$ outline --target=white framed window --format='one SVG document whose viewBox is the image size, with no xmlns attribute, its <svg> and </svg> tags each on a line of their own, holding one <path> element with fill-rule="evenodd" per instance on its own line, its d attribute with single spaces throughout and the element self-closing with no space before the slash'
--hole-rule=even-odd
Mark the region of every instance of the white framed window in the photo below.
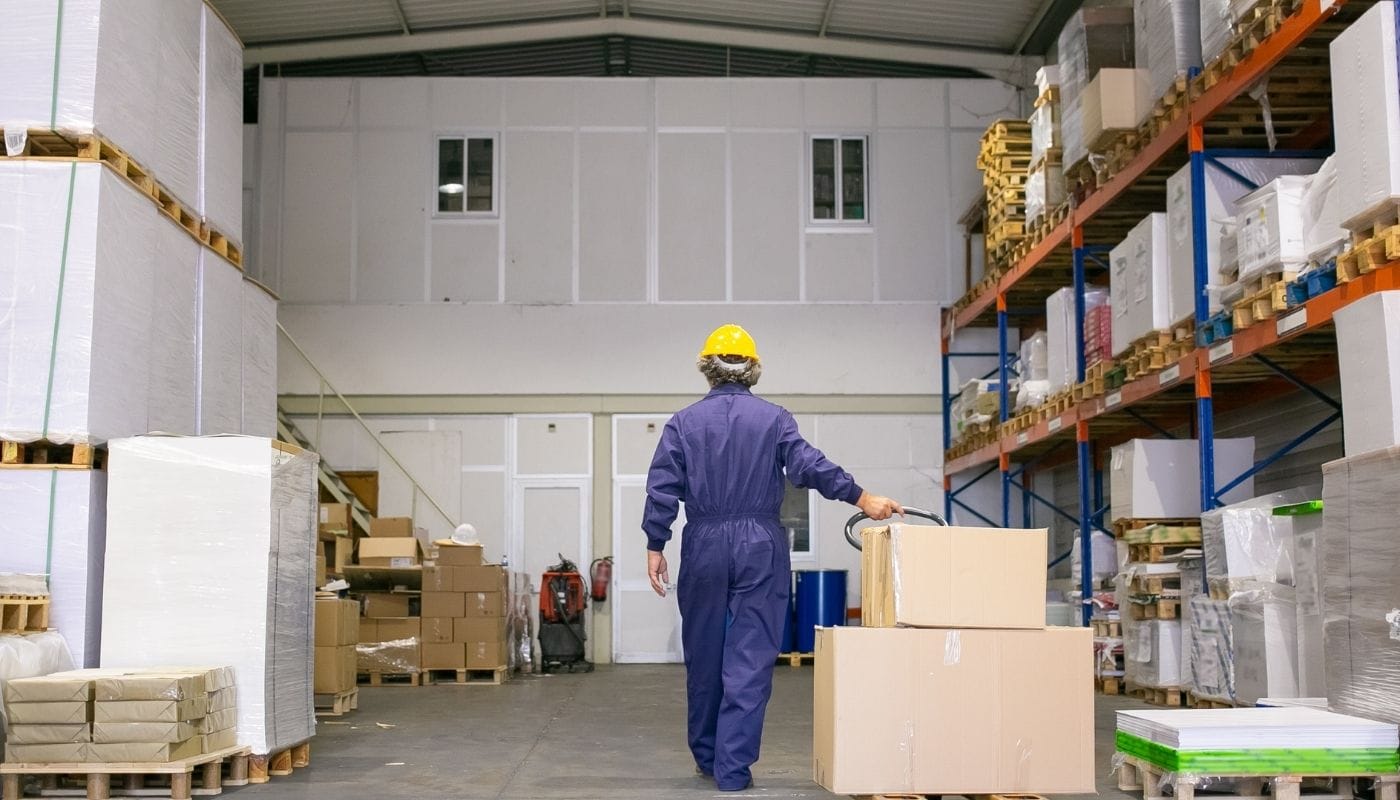
<svg viewBox="0 0 1400 800">
<path fill-rule="evenodd" d="M 863 135 L 812 135 L 809 140 L 810 186 L 810 222 L 820 225 L 829 224 L 869 225 L 869 194 L 868 190 L 869 138 Z"/>
<path fill-rule="evenodd" d="M 810 490 L 797 488 L 785 481 L 785 491 L 780 513 L 780 522 L 786 531 L 789 542 L 791 559 L 795 562 L 815 561 L 816 557 L 816 549 L 813 533 L 813 525 L 815 502 L 815 493 Z"/>
<path fill-rule="evenodd" d="M 499 149 L 496 134 L 468 134 L 464 135 L 439 135 L 436 139 L 435 157 L 436 163 L 433 207 L 435 216 L 496 216 L 498 212 L 498 179 Z"/>
</svg>

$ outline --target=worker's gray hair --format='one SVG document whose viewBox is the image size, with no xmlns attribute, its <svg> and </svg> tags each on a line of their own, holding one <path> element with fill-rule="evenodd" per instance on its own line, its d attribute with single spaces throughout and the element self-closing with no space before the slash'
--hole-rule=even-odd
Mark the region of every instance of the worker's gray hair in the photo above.
<svg viewBox="0 0 1400 800">
<path fill-rule="evenodd" d="M 699 357 L 696 368 L 706 377 L 712 389 L 728 382 L 750 387 L 756 385 L 760 378 L 762 370 L 760 362 L 754 359 L 745 359 L 741 364 L 725 363 L 720 356 L 711 356 Z"/>
</svg>

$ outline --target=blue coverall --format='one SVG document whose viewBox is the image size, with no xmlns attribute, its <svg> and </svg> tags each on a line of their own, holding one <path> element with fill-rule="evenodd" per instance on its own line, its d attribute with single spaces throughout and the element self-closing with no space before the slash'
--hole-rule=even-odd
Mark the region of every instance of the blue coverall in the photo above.
<svg viewBox="0 0 1400 800">
<path fill-rule="evenodd" d="M 763 722 L 788 606 L 790 587 L 789 541 L 779 518 L 785 478 L 800 488 L 813 488 L 829 499 L 856 503 L 863 492 L 851 476 L 803 439 L 790 412 L 755 396 L 743 385 L 728 383 L 713 389 L 706 397 L 676 414 L 665 426 L 650 468 L 643 525 L 650 551 L 663 551 L 682 501 L 687 515 L 677 586 L 687 678 L 689 744 L 699 770 L 713 775 L 720 790 L 741 790 L 751 783 L 750 767 L 758 758 Z"/>
</svg>

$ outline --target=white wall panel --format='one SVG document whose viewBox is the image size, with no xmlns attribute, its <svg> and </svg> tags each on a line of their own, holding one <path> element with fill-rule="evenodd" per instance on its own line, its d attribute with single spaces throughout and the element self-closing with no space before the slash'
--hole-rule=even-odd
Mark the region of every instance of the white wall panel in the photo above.
<svg viewBox="0 0 1400 800">
<path fill-rule="evenodd" d="M 877 125 L 884 127 L 941 127 L 945 125 L 946 83 L 939 81 L 890 79 L 876 81 Z"/>
<path fill-rule="evenodd" d="M 799 161 L 793 156 L 803 148 L 803 135 L 795 133 L 734 133 L 731 138 L 732 169 L 733 293 L 734 300 L 798 300 L 801 227 L 793 209 L 802 203 L 802 179 Z"/>
<path fill-rule="evenodd" d="M 658 137 L 658 252 L 658 294 L 661 300 L 684 301 L 724 300 L 726 291 L 725 282 L 725 135 L 703 133 L 699 134 L 663 134 Z"/>
<path fill-rule="evenodd" d="M 523 80 L 508 82 L 505 87 L 504 102 L 505 124 L 510 127 L 531 126 L 557 126 L 574 124 L 574 81 Z"/>
<path fill-rule="evenodd" d="M 485 549 L 485 556 L 489 561 L 498 562 L 506 552 L 506 477 L 504 472 L 465 471 L 461 476 L 461 520 L 475 527 Z"/>
<path fill-rule="evenodd" d="M 387 449 L 407 471 L 401 470 L 384 454 L 379 459 L 379 487 L 378 510 L 380 516 L 412 516 L 416 526 L 426 528 L 428 535 L 425 547 L 431 540 L 450 536 L 459 520 L 461 504 L 460 434 L 454 431 L 414 431 L 388 431 L 380 435 Z M 409 474 L 451 518 L 445 518 L 434 509 L 432 504 L 416 493 Z"/>
<path fill-rule="evenodd" d="M 496 301 L 499 296 L 499 225 L 495 223 L 483 224 L 468 224 L 452 221 L 433 221 L 430 226 L 431 274 L 430 300 L 436 302 Z"/>
<path fill-rule="evenodd" d="M 431 125 L 441 133 L 453 130 L 492 129 L 499 127 L 502 122 L 502 94 L 506 82 L 493 79 L 459 78 L 428 78 L 431 97 Z"/>
<path fill-rule="evenodd" d="M 942 255 L 948 252 L 948 230 L 945 224 L 951 209 L 947 191 L 946 132 L 942 130 L 905 130 L 877 132 L 872 149 L 874 165 L 874 219 L 878 227 L 879 300 L 937 300 L 948 282 L 949 266 Z"/>
<path fill-rule="evenodd" d="M 580 82 L 575 87 L 576 123 L 585 127 L 596 127 L 651 126 L 651 100 L 650 81 L 643 79 L 612 78 Z"/>
<path fill-rule="evenodd" d="M 414 78 L 359 79 L 359 125 L 366 127 L 407 127 L 420 130 L 425 128 L 429 112 L 429 85 L 427 81 Z"/>
<path fill-rule="evenodd" d="M 304 127 L 350 129 L 355 125 L 354 101 L 354 81 L 349 79 L 323 79 L 314 81 L 286 81 L 286 124 L 291 128 Z"/>
<path fill-rule="evenodd" d="M 824 415 L 820 418 L 819 429 L 822 450 L 835 461 L 851 471 L 869 467 L 933 467 L 932 461 L 916 462 L 915 436 L 923 432 L 928 417 L 909 415 L 852 415 Z M 927 455 L 928 449 L 919 446 L 918 455 Z"/>
<path fill-rule="evenodd" d="M 423 301 L 425 294 L 425 266 L 424 205 L 431 179 L 428 167 L 430 139 L 418 130 L 362 130 L 359 134 L 358 150 L 360 157 L 355 160 L 357 213 L 356 300 L 360 302 L 390 302 Z"/>
<path fill-rule="evenodd" d="M 712 79 L 657 79 L 656 84 L 656 125 L 663 127 L 693 127 L 724 126 L 729 123 L 729 99 L 730 83 L 724 80 Z"/>
<path fill-rule="evenodd" d="M 516 418 L 517 440 L 515 471 L 517 475 L 581 475 L 590 473 L 592 464 L 590 456 L 592 439 L 591 418 L 579 416 L 523 416 Z"/>
<path fill-rule="evenodd" d="M 617 475 L 646 475 L 669 415 L 641 417 L 615 417 L 616 444 L 614 458 Z"/>
<path fill-rule="evenodd" d="M 293 303 L 344 302 L 351 298 L 352 245 L 354 234 L 352 215 L 353 193 L 353 133 L 302 133 L 288 132 L 286 136 L 285 181 L 282 210 L 283 245 L 281 250 L 283 269 L 279 289 L 284 301 Z"/>
<path fill-rule="evenodd" d="M 650 190 L 650 133 L 579 133 L 579 299 L 586 301 L 642 301 L 647 299 L 648 222 Z"/>
<path fill-rule="evenodd" d="M 858 132 L 870 128 L 874 121 L 874 82 L 862 80 L 826 79 L 803 80 L 804 94 L 803 105 L 805 122 L 811 133 L 825 129 L 829 132 Z"/>
<path fill-rule="evenodd" d="M 458 416 L 434 417 L 433 422 L 434 430 L 456 430 L 462 434 L 462 465 L 467 466 L 501 466 L 506 464 L 507 417 L 498 415 Z"/>
<path fill-rule="evenodd" d="M 505 137 L 505 152 L 511 167 L 503 172 L 506 249 L 505 274 L 506 301 L 534 303 L 564 303 L 572 300 L 573 248 L 573 134 L 565 132 L 508 132 Z"/>
<path fill-rule="evenodd" d="M 736 127 L 753 128 L 801 128 L 803 123 L 802 114 L 802 86 L 800 82 L 787 79 L 755 79 L 733 82 L 730 88 L 731 110 L 730 124 Z"/>
<path fill-rule="evenodd" d="M 1025 117 L 1021 110 L 1020 92 L 1014 87 L 997 82 L 981 80 L 953 80 L 948 83 L 949 93 L 950 125 L 954 127 L 967 127 L 985 129 L 990 123 L 1000 119 Z"/>
<path fill-rule="evenodd" d="M 874 291 L 874 235 L 868 231 L 851 233 L 810 233 L 806 235 L 806 300 L 811 301 L 841 301 L 856 302 L 873 300 Z"/>
</svg>

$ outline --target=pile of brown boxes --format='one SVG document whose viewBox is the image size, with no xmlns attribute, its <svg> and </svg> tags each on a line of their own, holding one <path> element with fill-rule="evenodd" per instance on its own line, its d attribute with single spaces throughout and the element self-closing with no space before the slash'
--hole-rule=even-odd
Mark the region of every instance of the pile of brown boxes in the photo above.
<svg viewBox="0 0 1400 800">
<path fill-rule="evenodd" d="M 4 705 L 9 724 L 4 760 L 14 763 L 164 763 L 236 747 L 237 717 L 233 671 L 228 667 L 211 668 L 161 668 L 141 670 L 95 669 L 58 673 L 41 677 L 8 680 L 4 686 Z"/>
<path fill-rule="evenodd" d="M 359 672 L 384 675 L 416 675 L 420 668 L 421 619 L 419 610 L 420 596 L 417 590 L 398 589 L 393 591 L 359 591 L 362 604 L 357 647 Z M 411 518 L 391 517 L 371 519 L 370 537 L 358 540 L 358 564 L 362 567 L 416 571 L 422 568 L 422 549 Z M 401 585 L 399 580 L 389 580 L 390 584 Z M 417 581 L 404 581 L 403 584 L 416 585 Z"/>
<path fill-rule="evenodd" d="M 350 505 L 341 503 L 321 503 L 319 509 L 317 547 L 317 587 L 324 586 L 329 578 L 342 576 L 344 569 L 350 562 L 354 539 Z"/>
<path fill-rule="evenodd" d="M 356 685 L 357 663 L 356 645 L 359 640 L 359 605 L 357 601 L 333 596 L 319 596 L 315 600 L 314 667 L 314 694 L 338 695 L 353 690 Z"/>
<path fill-rule="evenodd" d="M 1094 754 L 1092 637 L 1089 628 L 1045 628 L 1046 531 L 894 525 L 863 531 L 862 596 L 864 626 L 819 629 L 816 641 L 814 728 L 814 780 L 835 795 L 919 794 L 1092 793 L 1095 785 Z"/>
<path fill-rule="evenodd" d="M 507 613 L 509 609 L 506 569 L 499 565 L 484 564 L 482 546 L 476 545 L 466 546 L 438 543 L 435 566 L 424 567 L 422 603 L 422 669 L 493 670 L 507 666 Z"/>
</svg>

